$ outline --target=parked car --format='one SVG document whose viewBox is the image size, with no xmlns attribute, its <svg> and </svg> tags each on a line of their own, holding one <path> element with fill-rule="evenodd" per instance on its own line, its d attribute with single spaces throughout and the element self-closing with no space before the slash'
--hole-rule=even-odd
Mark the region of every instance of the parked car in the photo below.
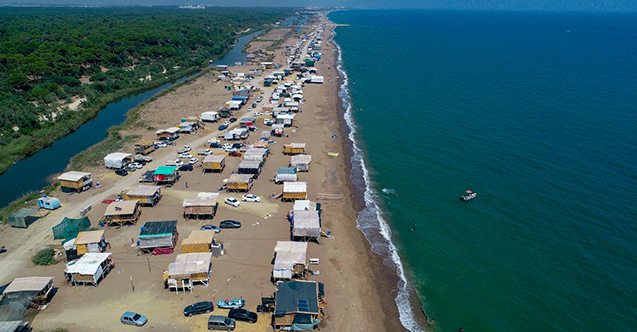
<svg viewBox="0 0 637 332">
<path fill-rule="evenodd" d="M 230 309 L 229 313 L 228 314 L 228 318 L 231 318 L 237 320 L 245 321 L 251 323 L 256 323 L 258 318 L 257 314 L 253 312 L 249 311 L 245 309 Z"/>
<path fill-rule="evenodd" d="M 123 170 L 125 170 L 129 172 L 134 172 L 138 169 L 137 168 L 131 165 L 128 165 L 124 167 Z"/>
<path fill-rule="evenodd" d="M 213 230 L 216 232 L 214 233 L 218 233 L 222 230 L 220 228 L 214 225 L 209 224 L 201 226 L 200 230 Z"/>
<path fill-rule="evenodd" d="M 257 111 L 252 114 L 256 117 L 257 117 L 264 114 L 260 113 L 262 112 Z"/>
<path fill-rule="evenodd" d="M 221 222 L 220 223 L 219 227 L 222 228 L 239 228 L 241 227 L 241 223 L 237 221 L 233 220 L 225 220 Z"/>
<path fill-rule="evenodd" d="M 166 162 L 166 166 L 175 166 L 180 167 L 185 164 L 179 159 L 175 159 L 177 160 L 171 161 L 170 160 Z"/>
<path fill-rule="evenodd" d="M 226 197 L 224 200 L 225 203 L 234 207 L 238 207 L 240 206 L 240 202 L 235 198 L 231 197 Z"/>
<path fill-rule="evenodd" d="M 236 149 L 240 149 L 246 147 L 246 145 L 242 143 L 233 143 L 231 146 Z"/>
<path fill-rule="evenodd" d="M 144 165 L 142 165 L 142 164 L 138 162 L 135 162 L 130 165 L 131 166 L 137 169 L 140 169 L 144 167 Z"/>
<path fill-rule="evenodd" d="M 229 157 L 230 156 L 237 157 L 241 157 L 241 153 L 235 150 L 236 151 L 232 151 L 228 152 Z"/>
<path fill-rule="evenodd" d="M 191 164 L 183 164 L 185 165 L 181 165 L 178 169 L 180 171 L 193 171 L 194 168 L 193 167 Z"/>
<path fill-rule="evenodd" d="M 219 131 L 225 130 L 228 126 L 224 124 L 222 126 L 221 124 L 218 128 Z"/>
<path fill-rule="evenodd" d="M 182 151 L 187 152 L 191 151 L 191 147 L 187 145 L 184 145 Z"/>
<path fill-rule="evenodd" d="M 217 142 L 212 142 L 214 143 L 210 143 L 210 148 L 221 148 L 222 146 L 221 144 Z"/>
<path fill-rule="evenodd" d="M 189 159 L 194 157 L 189 153 L 187 152 L 183 153 L 182 153 L 178 156 L 181 158 L 185 158 Z"/>
<path fill-rule="evenodd" d="M 226 120 L 223 124 L 223 125 L 228 126 L 233 122 L 227 121 Z"/>
<path fill-rule="evenodd" d="M 210 315 L 208 321 L 208 330 L 214 330 L 233 331 L 235 328 L 236 324 L 235 320 L 224 316 L 212 315 Z"/>
<path fill-rule="evenodd" d="M 234 152 L 232 151 L 236 152 L 237 149 L 231 146 L 227 147 L 224 147 L 224 151 L 227 152 Z"/>
<path fill-rule="evenodd" d="M 248 107 L 248 112 L 251 112 L 253 108 L 252 107 Z M 256 115 L 256 112 L 255 113 Z"/>
<path fill-rule="evenodd" d="M 124 176 L 128 175 L 128 172 L 126 170 L 122 169 L 117 169 L 116 171 L 115 169 L 115 174 L 122 176 Z"/>
<path fill-rule="evenodd" d="M 137 313 L 131 312 L 125 312 L 122 316 L 120 320 L 122 324 L 132 325 L 137 326 L 143 326 L 148 320 L 146 317 Z"/>
<path fill-rule="evenodd" d="M 237 118 L 233 118 L 235 117 L 229 119 L 230 124 L 231 123 L 233 123 L 237 121 Z"/>
<path fill-rule="evenodd" d="M 213 311 L 214 310 L 214 306 L 212 302 L 208 301 L 204 301 L 202 302 L 198 302 L 188 306 L 183 309 L 184 316 L 190 317 L 194 315 L 205 313 L 209 313 Z"/>
<path fill-rule="evenodd" d="M 167 146 L 167 144 L 163 142 L 159 142 L 155 144 L 156 148 L 166 148 Z"/>
<path fill-rule="evenodd" d="M 242 201 L 251 202 L 260 202 L 260 197 L 252 194 L 247 194 L 242 196 Z"/>
<path fill-rule="evenodd" d="M 256 108 L 257 107 L 257 103 L 255 101 L 252 105 L 252 108 Z"/>
<path fill-rule="evenodd" d="M 199 160 L 198 158 L 192 158 L 189 160 L 189 164 L 192 165 L 196 164 Z"/>
</svg>

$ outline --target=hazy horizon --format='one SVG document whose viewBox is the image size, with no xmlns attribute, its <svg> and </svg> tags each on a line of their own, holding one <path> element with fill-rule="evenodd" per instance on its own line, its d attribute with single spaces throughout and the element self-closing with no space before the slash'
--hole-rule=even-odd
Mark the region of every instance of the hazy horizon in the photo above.
<svg viewBox="0 0 637 332">
<path fill-rule="evenodd" d="M 521 0 L 492 0 L 488 1 L 450 0 L 418 1 L 414 0 L 402 1 L 371 1 L 364 3 L 359 1 L 343 0 L 328 0 L 316 1 L 300 0 L 296 1 L 290 0 L 276 0 L 272 1 L 252 0 L 245 0 L 240 3 L 229 0 L 223 0 L 212 2 L 204 0 L 176 0 L 172 1 L 166 0 L 135 0 L 127 2 L 116 0 L 14 0 L 0 0 L 0 5 L 9 6 L 37 6 L 41 5 L 66 6 L 168 6 L 194 5 L 233 7 L 290 7 L 303 8 L 312 7 L 331 8 L 338 7 L 362 9 L 419 9 L 442 10 L 499 11 L 546 11 L 569 12 L 637 12 L 637 2 L 626 3 L 618 0 L 598 1 L 587 1 L 581 0 L 565 2 L 546 0 L 525 1 Z"/>
</svg>

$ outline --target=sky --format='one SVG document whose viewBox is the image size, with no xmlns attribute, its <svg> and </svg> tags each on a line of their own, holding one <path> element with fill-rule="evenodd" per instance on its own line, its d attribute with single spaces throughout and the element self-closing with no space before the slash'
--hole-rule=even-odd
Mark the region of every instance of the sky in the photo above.
<svg viewBox="0 0 637 332">
<path fill-rule="evenodd" d="M 17 5 L 38 4 L 69 5 L 94 5 L 99 6 L 122 5 L 188 5 L 227 6 L 303 7 L 309 6 L 358 8 L 369 9 L 392 9 L 411 8 L 457 10 L 495 10 L 518 11 L 595 11 L 618 12 L 637 12 L 637 0 L 0 0 L 0 4 L 13 4 Z"/>
</svg>

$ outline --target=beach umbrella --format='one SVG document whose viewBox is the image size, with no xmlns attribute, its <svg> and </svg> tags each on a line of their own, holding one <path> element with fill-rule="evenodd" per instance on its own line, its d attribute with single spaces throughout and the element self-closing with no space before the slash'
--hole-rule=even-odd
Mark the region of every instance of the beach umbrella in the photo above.
<svg viewBox="0 0 637 332">
<path fill-rule="evenodd" d="M 467 191 L 465 192 L 469 194 L 473 192 L 469 190 L 467 190 Z"/>
</svg>

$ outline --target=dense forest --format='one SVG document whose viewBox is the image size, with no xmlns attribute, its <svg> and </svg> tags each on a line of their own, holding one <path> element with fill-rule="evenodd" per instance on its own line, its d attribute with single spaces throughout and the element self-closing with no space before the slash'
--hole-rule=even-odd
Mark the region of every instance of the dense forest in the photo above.
<svg viewBox="0 0 637 332">
<path fill-rule="evenodd" d="M 153 84 L 147 77 L 157 80 L 182 76 L 196 68 L 203 67 L 229 50 L 238 34 L 249 29 L 256 29 L 281 20 L 291 15 L 291 10 L 260 8 L 221 8 L 193 10 L 164 7 L 92 8 L 18 8 L 4 7 L 0 13 L 0 173 L 19 157 L 33 153 L 72 131 L 92 117 L 105 102 L 120 97 L 123 93 L 137 91 Z M 77 111 L 67 111 L 62 106 L 79 98 L 87 99 Z"/>
</svg>

